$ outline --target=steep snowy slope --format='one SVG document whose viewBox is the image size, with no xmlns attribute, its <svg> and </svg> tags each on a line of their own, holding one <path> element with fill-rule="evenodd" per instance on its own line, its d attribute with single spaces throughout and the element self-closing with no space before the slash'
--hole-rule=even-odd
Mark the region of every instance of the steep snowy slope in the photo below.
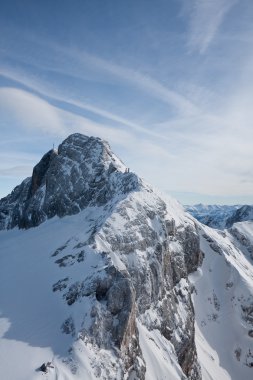
<svg viewBox="0 0 253 380">
<path fill-rule="evenodd" d="M 202 266 L 191 276 L 191 280 L 195 287 L 194 297 L 194 305 L 196 317 L 196 340 L 198 355 L 202 369 L 203 379 L 209 379 L 236 380 L 241 379 L 248 380 L 252 379 L 253 361 L 253 269 L 252 262 L 240 249 L 240 242 L 234 238 L 230 231 L 220 232 L 199 224 L 199 232 L 201 240 L 201 249 L 205 255 Z M 248 223 L 247 231 L 251 236 L 251 242 L 253 242 L 253 231 L 252 224 Z M 244 230 L 244 226 L 239 226 L 235 229 Z"/>
<path fill-rule="evenodd" d="M 233 224 L 233 226 L 228 230 L 231 235 L 231 238 L 233 242 L 244 254 L 249 260 L 252 264 L 253 258 L 253 221 L 245 221 L 247 222 L 242 222 Z"/>
<path fill-rule="evenodd" d="M 74 134 L 64 141 L 57 152 L 49 152 L 35 168 L 32 177 L 27 179 L 8 196 L 0 202 L 1 217 L 0 248 L 0 356 L 1 376 L 7 380 L 26 379 L 118 379 L 177 380 L 188 379 L 197 380 L 201 378 L 195 347 L 194 312 L 191 299 L 191 287 L 188 281 L 188 274 L 196 270 L 202 259 L 195 222 L 185 214 L 178 203 L 170 199 L 165 201 L 133 173 L 126 173 L 124 165 L 113 155 L 108 145 L 101 140 Z M 53 362 L 46 375 L 35 369 L 49 361 Z M 16 227 L 25 227 L 29 229 L 20 230 Z"/>
</svg>

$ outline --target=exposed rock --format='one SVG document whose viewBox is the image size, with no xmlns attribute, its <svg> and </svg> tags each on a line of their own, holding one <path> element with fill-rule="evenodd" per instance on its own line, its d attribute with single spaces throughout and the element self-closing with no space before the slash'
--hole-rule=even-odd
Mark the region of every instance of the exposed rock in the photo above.
<svg viewBox="0 0 253 380">
<path fill-rule="evenodd" d="M 73 318 L 70 316 L 69 318 L 65 320 L 66 321 L 62 324 L 61 328 L 62 332 L 66 334 L 71 334 L 74 338 L 75 334 L 75 326 Z"/>
<path fill-rule="evenodd" d="M 49 368 L 54 368 L 54 365 L 53 367 L 52 362 L 46 362 L 48 363 L 44 363 L 39 367 L 39 371 L 41 371 L 45 373 L 47 373 Z"/>
<path fill-rule="evenodd" d="M 58 281 L 55 284 L 54 283 L 52 288 L 54 293 L 56 291 L 61 291 L 67 287 L 67 283 L 69 279 L 68 277 L 65 278 Z"/>
<path fill-rule="evenodd" d="M 108 144 L 104 141 L 98 138 L 88 137 L 78 134 L 72 134 L 58 147 L 58 153 L 52 150 L 48 152 L 34 168 L 32 177 L 27 179 L 14 189 L 12 193 L 0 201 L 0 229 L 11 228 L 17 226 L 20 228 L 27 228 L 39 225 L 48 218 L 51 218 L 56 215 L 61 217 L 78 213 L 87 206 L 98 205 L 104 205 L 116 195 L 123 195 L 134 189 L 138 189 L 138 178 L 132 173 L 124 174 L 125 167 L 117 157 L 113 155 Z"/>
<path fill-rule="evenodd" d="M 34 167 L 32 176 L 31 181 L 31 185 L 29 191 L 29 197 L 33 196 L 38 189 L 42 184 L 48 169 L 49 169 L 50 165 L 50 164 L 53 159 L 57 154 L 58 153 L 54 150 L 50 150 L 49 152 L 44 155 L 39 163 Z"/>
<path fill-rule="evenodd" d="M 201 266 L 203 259 L 203 255 L 200 249 L 200 242 L 198 233 L 195 226 L 189 224 L 185 229 L 179 231 L 178 234 L 178 238 L 182 243 L 184 251 L 184 258 L 187 271 L 187 275 L 197 270 L 198 267 Z"/>
<path fill-rule="evenodd" d="M 46 154 L 34 169 L 32 178 L 26 180 L 7 197 L 0 201 L 0 229 L 17 227 L 24 228 L 35 227 L 50 217 L 76 214 L 88 208 L 97 210 L 96 216 L 90 220 L 89 231 L 78 239 L 66 237 L 67 241 L 52 253 L 51 258 L 61 271 L 73 270 L 77 265 L 90 270 L 82 278 L 82 271 L 77 271 L 76 279 L 70 275 L 54 283 L 52 291 L 64 292 L 60 295 L 69 307 L 70 315 L 62 324 L 62 331 L 91 345 L 93 351 L 102 349 L 112 353 L 108 360 L 102 367 L 93 363 L 99 376 L 113 366 L 120 380 L 145 380 L 146 365 L 140 346 L 137 320 L 150 331 L 154 330 L 173 347 L 173 351 L 182 369 L 182 377 L 191 380 L 201 380 L 201 374 L 195 346 L 194 311 L 191 299 L 191 287 L 188 281 L 188 274 L 196 270 L 202 261 L 198 232 L 195 223 L 185 215 L 178 204 L 174 207 L 180 211 L 171 217 L 169 206 L 152 189 L 133 173 L 126 172 L 126 168 L 110 150 L 109 145 L 100 139 L 75 134 L 70 136 L 59 146 L 58 153 L 51 151 Z M 79 304 L 85 304 L 85 312 L 80 326 L 80 315 L 76 322 L 74 311 Z M 105 379 L 111 379 L 109 375 L 103 375 Z"/>
<path fill-rule="evenodd" d="M 244 221 L 253 220 L 253 206 L 251 205 L 245 205 L 234 211 L 234 213 L 227 219 L 226 224 L 226 228 L 232 227 L 231 226 L 235 223 L 236 223 Z"/>
<path fill-rule="evenodd" d="M 253 302 L 252 304 L 242 305 L 241 306 L 243 319 L 249 324 L 253 326 Z"/>
</svg>

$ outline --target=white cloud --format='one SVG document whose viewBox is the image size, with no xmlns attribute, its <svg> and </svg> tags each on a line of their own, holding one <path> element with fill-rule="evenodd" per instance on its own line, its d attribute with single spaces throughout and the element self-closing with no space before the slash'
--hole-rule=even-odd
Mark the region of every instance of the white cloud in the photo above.
<svg viewBox="0 0 253 380">
<path fill-rule="evenodd" d="M 110 126 L 103 124 L 97 123 L 87 118 L 75 114 L 67 111 L 59 110 L 59 114 L 60 114 L 66 130 L 66 135 L 72 133 L 79 132 L 85 134 L 89 136 L 93 136 L 102 138 L 118 145 L 127 147 L 130 144 L 136 143 L 136 139 L 132 133 L 123 129 L 117 128 L 113 128 Z"/>
<path fill-rule="evenodd" d="M 121 145 L 126 145 L 129 143 L 133 142 L 134 138 L 130 132 L 117 128 L 113 128 L 104 124 L 97 123 L 89 119 L 61 109 L 53 106 L 41 98 L 26 91 L 15 88 L 3 87 L 5 88 L 0 88 L 0 109 L 1 119 L 5 121 L 7 117 L 8 125 L 13 125 L 14 128 L 21 127 L 29 132 L 35 131 L 50 133 L 62 138 L 67 136 L 68 134 L 79 131 L 90 135 L 99 136 Z"/>
<path fill-rule="evenodd" d="M 15 88 L 7 87 L 2 87 L 0 90 L 0 112 L 2 121 L 11 126 L 19 126 L 25 129 L 32 130 L 39 130 L 42 132 L 48 133 L 63 134 L 64 130 L 62 126 L 61 121 L 55 108 L 42 99 L 26 91 Z"/>
<path fill-rule="evenodd" d="M 189 24 L 189 34 L 188 45 L 191 50 L 197 50 L 201 53 L 204 53 L 214 38 L 225 16 L 231 8 L 238 0 L 192 0 L 191 2 L 186 4 L 189 8 L 189 15 L 190 19 Z"/>
<path fill-rule="evenodd" d="M 106 140 L 115 146 L 126 149 L 132 156 L 137 152 L 144 157 L 147 153 L 151 155 L 156 159 L 163 157 L 170 158 L 170 154 L 163 148 L 152 141 L 140 139 L 135 135 L 133 130 L 128 130 L 124 128 L 114 128 L 108 125 L 95 122 L 87 118 L 53 106 L 37 96 L 26 91 L 14 88 L 0 88 L 0 113 L 2 120 L 8 118 L 7 123 L 17 130 L 21 128 L 25 130 L 30 134 L 30 142 L 34 141 L 32 132 L 43 132 L 52 134 L 62 139 L 72 133 L 79 132 L 88 135 L 97 136 Z M 22 172 L 26 176 L 29 171 L 30 174 L 32 167 L 39 161 L 39 157 L 21 152 L 9 151 L 7 152 L 1 151 L 0 156 L 3 160 L 3 165 L 0 164 L 0 176 L 20 177 Z M 8 144 L 13 142 L 9 140 Z"/>
<path fill-rule="evenodd" d="M 6 68 L 0 67 L 0 73 L 2 76 L 15 81 L 35 91 L 43 96 L 45 96 L 53 100 L 61 101 L 67 103 L 72 106 L 75 106 L 83 110 L 89 111 L 108 120 L 116 122 L 122 125 L 130 128 L 134 131 L 143 133 L 151 136 L 160 138 L 164 139 L 164 136 L 160 135 L 161 134 L 155 132 L 121 116 L 101 108 L 85 102 L 78 100 L 72 98 L 68 96 L 64 96 L 63 91 L 60 95 L 57 90 L 49 87 L 51 86 L 44 83 L 42 83 L 39 79 L 30 77 L 30 76 L 23 72 L 14 71 L 10 69 Z"/>
<path fill-rule="evenodd" d="M 199 111 L 198 106 L 185 96 L 170 88 L 158 80 L 142 72 L 126 66 L 120 65 L 95 55 L 91 54 L 84 50 L 79 50 L 71 48 L 67 48 L 54 44 L 51 42 L 46 42 L 47 47 L 53 50 L 54 54 L 58 54 L 66 58 L 71 58 L 74 62 L 71 67 L 62 66 L 58 69 L 60 73 L 87 80 L 86 67 L 92 68 L 92 70 L 97 70 L 100 78 L 101 73 L 105 73 L 113 78 L 123 82 L 124 85 L 139 89 L 147 96 L 157 99 L 163 103 L 168 104 L 180 113 L 191 115 Z M 75 63 L 79 67 L 83 66 L 83 70 L 74 71 L 73 69 Z M 8 76 L 8 70 L 0 69 L 1 74 Z M 45 44 L 41 40 L 37 43 Z M 12 72 L 10 76 L 16 75 Z M 38 67 L 40 67 L 40 63 L 38 63 Z M 51 70 L 55 70 L 53 66 Z"/>
<path fill-rule="evenodd" d="M 18 166 L 10 167 L 3 169 L 0 168 L 0 177 L 6 177 L 15 178 L 17 177 L 24 178 L 31 175 L 33 167 L 33 166 L 24 165 L 20 165 Z"/>
<path fill-rule="evenodd" d="M 58 49 L 66 54 L 76 58 L 81 63 L 95 67 L 102 71 L 117 77 L 127 85 L 139 88 L 151 97 L 159 99 L 160 101 L 168 104 L 184 114 L 192 114 L 198 112 L 198 107 L 185 97 L 173 90 L 169 89 L 166 85 L 151 77 L 131 68 L 114 63 L 94 55 L 90 54 L 83 50 L 82 51 L 67 49 L 55 45 L 55 49 Z"/>
</svg>

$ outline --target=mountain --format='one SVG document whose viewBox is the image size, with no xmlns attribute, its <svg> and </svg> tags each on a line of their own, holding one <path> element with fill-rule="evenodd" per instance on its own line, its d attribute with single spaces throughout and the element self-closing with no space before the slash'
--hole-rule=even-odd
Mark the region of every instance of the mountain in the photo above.
<svg viewBox="0 0 253 380">
<path fill-rule="evenodd" d="M 11 380 L 43 379 L 74 380 L 84 379 L 125 380 L 182 380 L 251 379 L 253 362 L 252 354 L 253 277 L 252 262 L 250 256 L 253 232 L 251 226 L 225 231 L 217 231 L 203 225 L 186 213 L 178 202 L 161 194 L 132 172 L 115 156 L 106 142 L 97 138 L 74 134 L 62 142 L 57 151 L 49 151 L 35 167 L 31 177 L 26 179 L 0 202 L 0 364 L 1 378 Z"/>
<path fill-rule="evenodd" d="M 154 379 L 156 372 L 162 377 L 201 379 L 194 340 L 194 313 L 191 297 L 191 286 L 186 276 L 197 268 L 202 258 L 194 221 L 188 218 L 176 201 L 170 200 L 166 203 L 155 191 L 135 174 L 126 172 L 126 168 L 111 151 L 109 145 L 102 140 L 75 134 L 68 137 L 59 147 L 58 151 L 49 151 L 34 168 L 32 177 L 25 180 L 0 202 L 1 220 L 1 265 L 0 286 L 2 337 L 1 357 L 5 359 L 1 366 L 7 379 L 27 379 L 40 378 L 35 369 L 44 362 L 52 361 L 55 369 L 49 368 L 51 378 L 58 376 L 69 378 L 134 379 Z M 7 356 L 12 351 L 12 366 L 8 365 Z"/>
<path fill-rule="evenodd" d="M 235 223 L 253 220 L 253 206 L 251 205 L 244 205 L 233 212 L 231 216 L 226 220 L 226 227 L 230 227 Z"/>
<path fill-rule="evenodd" d="M 119 159 L 112 153 L 108 144 L 99 139 L 88 137 L 78 134 L 73 134 L 59 146 L 58 151 L 52 150 L 45 154 L 41 160 L 35 167 L 31 178 L 25 179 L 20 185 L 15 188 L 11 194 L 1 200 L 0 209 L 0 229 L 17 227 L 22 228 L 34 227 L 55 216 L 64 217 L 62 216 L 76 214 L 88 206 L 100 206 L 104 205 L 116 196 L 120 197 L 135 188 L 138 188 L 138 178 L 134 175 L 124 176 L 125 167 Z"/>
<path fill-rule="evenodd" d="M 253 205 L 231 205 L 208 205 L 198 204 L 191 206 L 185 206 L 185 210 L 191 214 L 195 218 L 202 223 L 210 227 L 218 229 L 223 229 L 231 227 L 235 223 L 244 221 L 253 220 Z"/>
</svg>

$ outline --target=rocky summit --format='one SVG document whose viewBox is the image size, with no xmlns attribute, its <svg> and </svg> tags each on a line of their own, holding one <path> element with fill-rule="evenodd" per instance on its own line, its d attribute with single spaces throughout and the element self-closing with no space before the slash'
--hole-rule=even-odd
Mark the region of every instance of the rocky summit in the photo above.
<svg viewBox="0 0 253 380">
<path fill-rule="evenodd" d="M 248 349 L 251 338 L 251 308 L 250 277 L 250 269 L 242 273 L 247 257 L 242 260 L 232 234 L 228 232 L 219 233 L 201 224 L 183 210 L 176 200 L 161 195 L 125 166 L 112 152 L 108 143 L 98 138 L 72 134 L 55 150 L 48 151 L 34 168 L 32 177 L 26 179 L 7 196 L 0 201 L 0 305 L 1 309 L 0 320 L 0 365 L 6 379 L 61 379 L 148 380 L 217 379 L 237 367 L 237 372 L 249 379 L 251 358 Z M 225 360 L 218 339 L 222 334 L 217 322 L 224 321 L 221 311 L 223 302 L 234 304 L 238 312 L 232 322 L 242 328 L 240 321 L 244 321 L 246 335 L 234 349 L 232 343 L 228 349 L 232 364 Z M 242 276 L 245 297 L 236 303 L 233 294 L 238 298 L 241 292 L 234 285 L 236 279 L 239 285 Z M 222 272 L 216 276 L 212 266 L 214 262 L 224 270 L 226 281 L 223 285 Z M 216 349 L 215 354 L 209 354 L 209 343 Z M 6 365 L 11 351 L 13 366 Z M 227 325 L 226 333 L 234 334 Z M 232 375 L 223 379 L 237 379 Z M 210 336 L 207 331 L 217 331 Z"/>
<path fill-rule="evenodd" d="M 26 179 L 18 186 L 13 191 L 10 195 L 1 200 L 0 211 L 0 229 L 17 227 L 22 228 L 27 228 L 39 225 L 47 219 L 56 216 L 62 217 L 68 215 L 76 214 L 88 206 L 97 205 L 97 206 L 104 205 L 116 195 L 124 194 L 126 192 L 138 187 L 138 178 L 133 175 L 123 175 L 126 168 L 121 162 L 111 151 L 108 143 L 98 138 L 88 137 L 78 134 L 73 134 L 60 144 L 58 150 L 51 150 L 43 156 L 41 160 L 34 168 L 32 177 Z"/>
</svg>

